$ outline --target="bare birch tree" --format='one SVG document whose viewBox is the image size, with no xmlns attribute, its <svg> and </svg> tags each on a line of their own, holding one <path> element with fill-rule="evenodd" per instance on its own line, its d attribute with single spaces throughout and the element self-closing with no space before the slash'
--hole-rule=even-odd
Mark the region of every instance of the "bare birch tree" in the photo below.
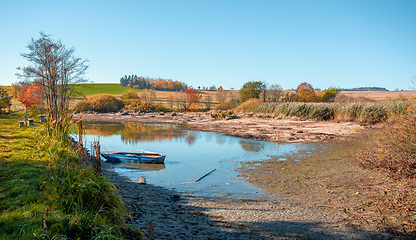
<svg viewBox="0 0 416 240">
<path fill-rule="evenodd" d="M 75 84 L 85 83 L 87 81 L 84 76 L 88 67 L 88 61 L 74 56 L 74 48 L 67 49 L 60 40 L 56 41 L 51 38 L 51 36 L 41 32 L 39 39 L 31 39 L 28 45 L 29 53 L 25 53 L 21 54 L 31 65 L 27 67 L 17 67 L 21 72 L 16 75 L 32 82 L 39 82 L 42 87 L 42 92 L 45 98 L 52 120 L 56 119 L 57 117 L 69 107 L 69 97 L 75 93 Z"/>
</svg>

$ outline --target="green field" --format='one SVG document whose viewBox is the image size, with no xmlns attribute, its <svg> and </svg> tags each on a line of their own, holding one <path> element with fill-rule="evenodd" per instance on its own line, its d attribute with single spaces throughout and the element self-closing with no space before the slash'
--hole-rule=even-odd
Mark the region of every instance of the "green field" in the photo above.
<svg viewBox="0 0 416 240">
<path fill-rule="evenodd" d="M 120 95 L 124 93 L 124 92 L 128 90 L 132 90 L 137 92 L 141 92 L 144 90 L 142 89 L 136 89 L 120 87 L 120 83 L 94 83 L 90 84 L 80 84 L 76 85 L 76 91 L 80 92 L 82 94 L 74 95 L 78 97 L 84 96 L 88 96 L 98 94 L 102 94 L 104 93 L 114 95 Z"/>
</svg>

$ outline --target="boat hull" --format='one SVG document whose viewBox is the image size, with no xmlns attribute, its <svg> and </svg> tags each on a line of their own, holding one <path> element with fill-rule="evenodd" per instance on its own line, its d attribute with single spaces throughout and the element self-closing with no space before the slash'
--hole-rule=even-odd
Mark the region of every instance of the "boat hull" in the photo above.
<svg viewBox="0 0 416 240">
<path fill-rule="evenodd" d="M 156 164 L 164 163 L 165 158 L 166 156 L 161 154 L 155 153 L 138 153 L 116 152 L 102 152 L 101 154 L 107 161 L 116 163 L 123 162 L 147 163 Z"/>
</svg>

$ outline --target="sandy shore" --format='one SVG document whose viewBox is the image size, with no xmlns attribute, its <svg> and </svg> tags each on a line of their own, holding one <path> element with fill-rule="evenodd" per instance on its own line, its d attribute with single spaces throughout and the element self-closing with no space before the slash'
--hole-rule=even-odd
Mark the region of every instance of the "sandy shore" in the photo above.
<svg viewBox="0 0 416 240">
<path fill-rule="evenodd" d="M 385 239 L 381 236 L 369 231 L 370 227 L 360 223 L 352 224 L 351 216 L 344 210 L 329 208 L 323 208 L 319 205 L 322 193 L 303 193 L 299 195 L 295 191 L 290 194 L 286 188 L 272 187 L 280 181 L 285 182 L 294 180 L 267 176 L 260 171 L 244 166 L 242 172 L 250 178 L 252 183 L 276 195 L 274 199 L 264 198 L 244 200 L 221 198 L 202 198 L 186 195 L 157 186 L 139 184 L 115 173 L 110 164 L 104 164 L 104 172 L 118 188 L 124 200 L 128 205 L 131 216 L 130 223 L 138 228 L 143 229 L 145 233 L 154 232 L 157 239 Z M 323 122 L 284 120 L 257 117 L 222 120 L 213 119 L 210 113 L 171 114 L 125 112 L 106 114 L 83 114 L 81 119 L 91 121 L 120 121 L 151 122 L 186 124 L 186 126 L 200 130 L 220 132 L 231 135 L 261 140 L 280 142 L 320 142 L 332 139 L 343 139 L 362 131 L 363 127 L 352 123 Z M 276 172 L 282 167 L 271 160 L 263 165 Z M 314 195 L 319 196 L 319 200 L 314 201 Z M 308 183 L 313 185 L 314 181 L 308 180 Z M 315 187 L 310 189 L 315 192 Z M 309 194 L 309 198 L 303 197 Z"/>
</svg>

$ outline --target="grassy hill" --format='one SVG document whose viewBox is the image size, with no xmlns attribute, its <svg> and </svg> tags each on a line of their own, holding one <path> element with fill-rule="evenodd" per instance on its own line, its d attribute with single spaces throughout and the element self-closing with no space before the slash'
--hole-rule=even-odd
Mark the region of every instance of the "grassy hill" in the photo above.
<svg viewBox="0 0 416 240">
<path fill-rule="evenodd" d="M 84 96 L 88 96 L 98 94 L 102 94 L 104 93 L 114 95 L 120 95 L 124 93 L 125 91 L 129 90 L 133 90 L 137 92 L 141 92 L 144 90 L 140 89 L 136 89 L 120 87 L 120 83 L 92 83 L 90 84 L 80 84 L 76 85 L 76 90 L 81 93 L 83 93 L 78 97 Z"/>
</svg>

